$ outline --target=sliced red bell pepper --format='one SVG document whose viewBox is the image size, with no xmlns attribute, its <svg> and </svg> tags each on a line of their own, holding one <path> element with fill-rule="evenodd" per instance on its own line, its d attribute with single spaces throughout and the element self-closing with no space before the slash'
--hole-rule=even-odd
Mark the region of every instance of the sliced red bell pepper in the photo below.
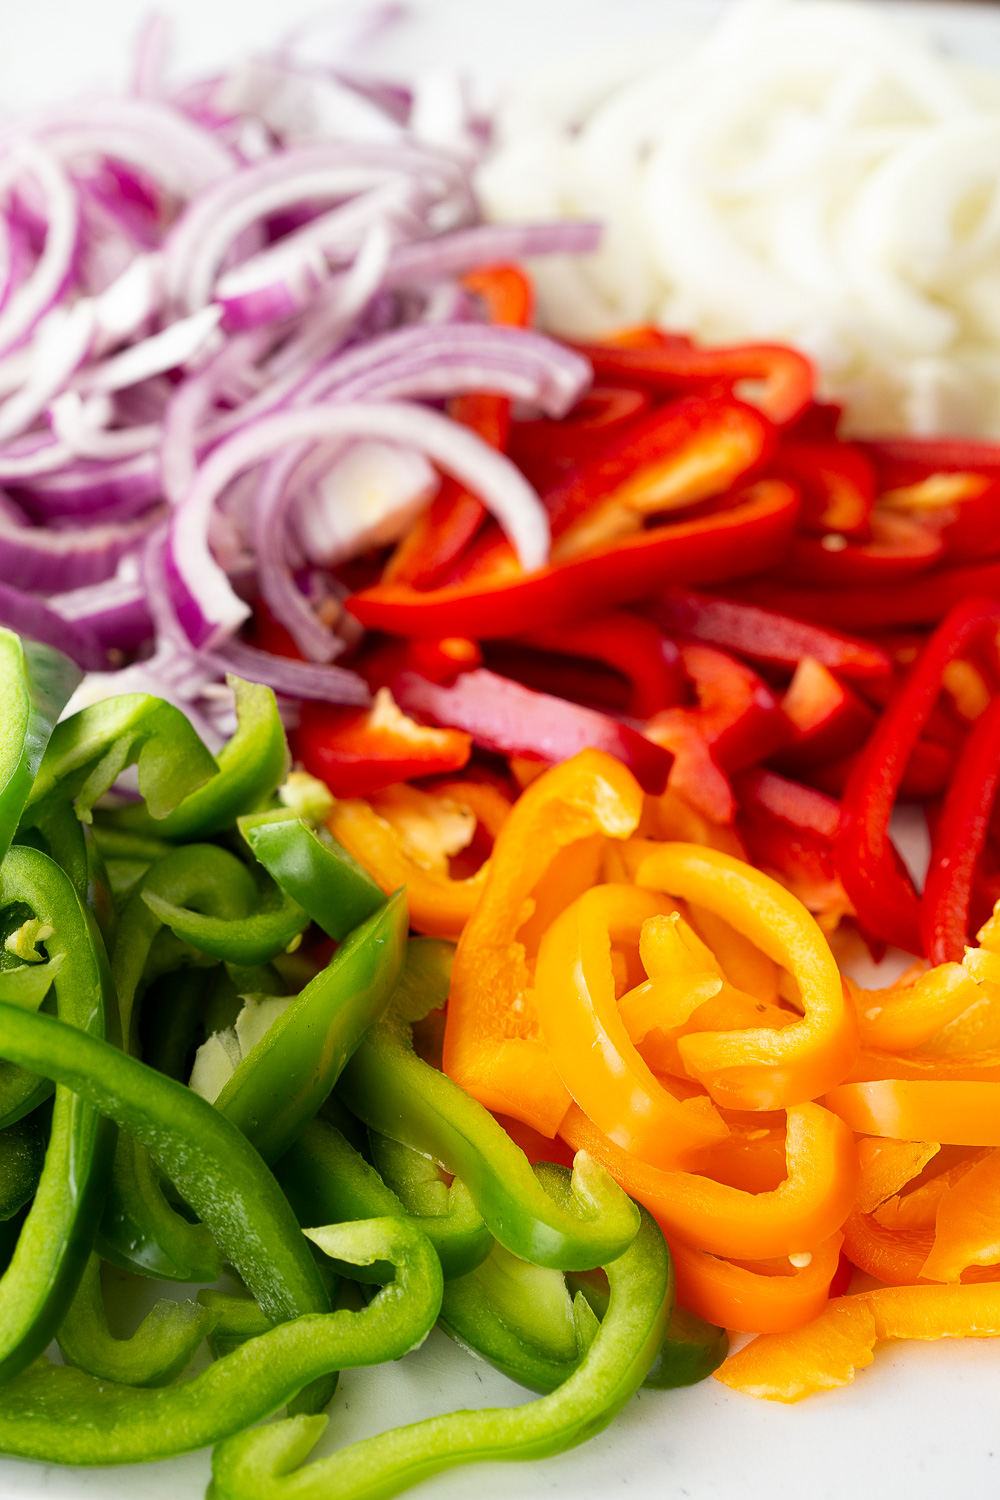
<svg viewBox="0 0 1000 1500">
<path fill-rule="evenodd" d="M 541 493 L 549 490 L 564 478 L 568 470 L 593 458 L 607 443 L 648 412 L 652 402 L 650 395 L 635 386 L 593 386 L 580 399 L 570 413 L 559 420 L 544 418 L 511 423 L 508 453 Z"/>
<path fill-rule="evenodd" d="M 919 739 L 913 749 L 897 792 L 897 800 L 925 802 L 942 796 L 954 772 L 956 757 L 953 751 L 937 742 L 927 739 Z M 835 797 L 842 797 L 860 758 L 860 751 L 829 761 L 821 765 L 804 769 L 800 773 L 809 784 Z"/>
<path fill-rule="evenodd" d="M 469 545 L 486 519 L 487 511 L 479 499 L 448 475 L 443 478 L 438 494 L 395 551 L 383 575 L 387 581 L 407 582 L 417 587 L 432 587 Z M 530 324 L 533 313 L 533 288 L 522 270 L 516 266 L 498 265 L 467 273 L 462 284 L 484 302 L 491 323 L 522 327 Z M 452 398 L 447 407 L 451 418 L 472 428 L 484 441 L 501 450 L 506 447 L 511 424 L 509 398 L 486 392 L 471 392 Z"/>
<path fill-rule="evenodd" d="M 656 392 L 688 391 L 693 386 L 722 386 L 731 388 L 742 382 L 761 386 L 754 402 L 773 422 L 783 426 L 798 417 L 811 402 L 815 373 L 809 360 L 797 351 L 782 345 L 750 344 L 734 347 L 698 348 L 685 343 L 672 343 L 660 348 L 629 347 L 588 344 L 575 346 L 591 360 L 597 380 L 625 381 L 642 385 Z"/>
<path fill-rule="evenodd" d="M 380 690 L 371 709 L 356 710 L 318 702 L 303 702 L 299 727 L 293 737 L 293 747 L 307 772 L 326 783 L 336 797 L 361 797 L 405 779 L 457 770 L 467 763 L 471 750 L 471 736 L 455 728 L 426 728 L 402 714 L 385 689 Z"/>
<path fill-rule="evenodd" d="M 750 769 L 733 778 L 739 806 L 735 825 L 756 865 L 777 871 L 812 911 L 825 911 L 833 906 L 848 907 L 848 902 L 836 875 L 834 845 L 840 823 L 840 804 L 821 792 L 762 769 Z"/>
<path fill-rule="evenodd" d="M 902 436 L 864 441 L 860 445 L 873 461 L 881 487 L 887 489 L 915 483 L 933 473 L 963 471 L 982 473 L 1000 472 L 1000 444 L 966 438 L 931 438 Z"/>
<path fill-rule="evenodd" d="M 852 588 L 888 584 L 926 572 L 945 555 L 946 544 L 940 529 L 904 516 L 876 510 L 871 515 L 870 540 L 849 543 L 839 531 L 822 537 L 800 536 L 795 538 L 781 567 L 779 578 L 792 577 L 798 585 L 815 585 L 820 588 Z"/>
<path fill-rule="evenodd" d="M 908 760 L 935 703 L 947 665 L 1000 624 L 1000 605 L 987 599 L 970 599 L 955 607 L 937 629 L 904 684 L 879 721 L 848 782 L 842 804 L 842 821 L 837 843 L 837 860 L 839 875 L 868 932 L 916 954 L 922 950 L 919 904 L 912 884 L 889 835 L 890 817 Z"/>
<path fill-rule="evenodd" d="M 976 874 L 988 839 L 991 817 L 1000 785 L 1000 698 L 995 698 L 973 725 L 955 766 L 937 822 L 930 863 L 921 900 L 921 929 L 925 950 L 932 965 L 961 961 L 970 935 L 970 917 Z"/>
<path fill-rule="evenodd" d="M 698 642 L 685 642 L 680 645 L 682 663 L 695 691 L 697 705 L 671 707 L 655 715 L 646 725 L 646 734 L 675 755 L 669 785 L 716 823 L 731 823 L 735 807 L 732 790 L 724 773 L 741 769 L 765 759 L 784 743 L 790 730 L 769 687 L 749 667 L 723 652 Z"/>
<path fill-rule="evenodd" d="M 849 754 L 858 748 L 871 730 L 875 719 L 873 711 L 845 684 L 841 682 L 817 659 L 808 655 L 799 662 L 789 686 L 780 701 L 780 707 L 791 725 L 793 736 L 775 759 L 779 769 L 802 771 Z"/>
<path fill-rule="evenodd" d="M 433 683 L 412 672 L 401 672 L 393 682 L 394 697 L 407 712 L 463 731 L 483 748 L 508 755 L 525 756 L 552 764 L 566 760 L 587 747 L 603 750 L 628 766 L 644 790 L 657 794 L 664 790 L 673 760 L 669 754 L 626 725 L 596 711 L 528 688 L 481 668 L 461 675 L 450 688 Z"/>
<path fill-rule="evenodd" d="M 772 464 L 773 472 L 799 485 L 802 492 L 803 506 L 800 524 L 803 530 L 817 534 L 836 533 L 861 540 L 867 540 L 869 523 L 876 496 L 876 479 L 874 467 L 869 457 L 859 448 L 843 442 L 804 439 L 797 430 L 795 435 L 783 442 Z"/>
<path fill-rule="evenodd" d="M 888 676 L 892 667 L 887 653 L 869 643 L 826 630 L 755 603 L 747 604 L 681 589 L 667 589 L 644 611 L 666 630 L 690 636 L 731 651 L 767 666 L 794 668 L 805 655 L 852 680 Z"/>
<path fill-rule="evenodd" d="M 1000 599 L 1000 560 L 978 566 L 940 567 L 916 578 L 876 588 L 839 591 L 799 588 L 756 579 L 726 587 L 727 596 L 735 601 L 778 609 L 791 615 L 839 630 L 877 631 L 938 623 L 952 607 L 972 596 Z"/>
<path fill-rule="evenodd" d="M 524 644 L 562 655 L 588 658 L 611 667 L 627 680 L 630 689 L 624 711 L 638 719 L 647 719 L 664 708 L 682 701 L 684 694 L 684 676 L 679 649 L 650 620 L 624 612 L 609 612 L 585 621 L 534 631 L 522 638 Z"/>
<path fill-rule="evenodd" d="M 671 583 L 711 583 L 741 577 L 775 563 L 785 551 L 796 522 L 798 494 L 783 481 L 763 479 L 735 498 L 734 502 L 698 519 L 662 525 L 528 574 L 521 569 L 511 546 L 498 536 L 473 554 L 460 580 L 425 593 L 405 585 L 377 584 L 352 596 L 347 607 L 364 625 L 398 635 L 465 636 L 482 639 L 518 635 L 527 620 L 539 628 L 580 618 L 599 610 L 648 597 Z"/>
<path fill-rule="evenodd" d="M 774 428 L 753 408 L 730 398 L 690 397 L 654 410 L 617 435 L 545 497 L 553 538 L 554 561 L 641 530 L 646 518 L 688 506 L 726 492 L 767 461 L 774 444 Z"/>
<path fill-rule="evenodd" d="M 438 640 L 420 639 L 406 642 L 403 664 L 435 682 L 449 684 L 462 672 L 471 670 L 484 664 L 482 652 L 476 641 L 462 637 L 446 637 Z"/>
</svg>

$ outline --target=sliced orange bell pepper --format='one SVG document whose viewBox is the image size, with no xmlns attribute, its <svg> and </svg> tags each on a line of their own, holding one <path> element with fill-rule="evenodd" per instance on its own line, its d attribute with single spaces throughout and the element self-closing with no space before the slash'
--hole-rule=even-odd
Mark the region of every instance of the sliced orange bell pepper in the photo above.
<svg viewBox="0 0 1000 1500">
<path fill-rule="evenodd" d="M 919 1046 L 981 999 L 981 990 L 962 964 L 946 963 L 933 968 L 909 985 L 872 991 L 862 989 L 847 978 L 845 982 L 857 1013 L 861 1044 L 866 1047 L 891 1051 L 906 1051 Z"/>
<path fill-rule="evenodd" d="M 537 963 L 535 998 L 541 1029 L 551 1058 L 570 1095 L 612 1142 L 657 1167 L 675 1167 L 693 1150 L 724 1137 L 729 1130 L 705 1096 L 679 1100 L 658 1082 L 633 1045 L 617 1008 L 611 956 L 612 943 L 638 940 L 643 922 L 671 908 L 654 893 L 625 884 L 606 884 L 587 891 L 555 920 L 541 941 Z"/>
<path fill-rule="evenodd" d="M 1000 1083 L 962 1080 L 884 1079 L 841 1085 L 827 1092 L 824 1102 L 858 1133 L 955 1145 L 1000 1147 Z"/>
<path fill-rule="evenodd" d="M 442 854 L 435 858 L 433 843 L 436 821 L 471 815 L 491 832 L 498 825 L 499 808 L 493 788 L 473 788 L 470 782 L 468 789 L 459 790 L 455 784 L 429 792 L 405 785 L 387 788 L 368 799 L 337 800 L 326 822 L 330 832 L 369 873 L 386 894 L 406 885 L 411 925 L 423 935 L 456 939 L 475 907 L 487 879 L 488 860 L 468 879 L 452 879 L 444 852 L 450 845 L 439 846 Z M 426 830 L 429 840 L 420 837 Z"/>
<path fill-rule="evenodd" d="M 943 1193 L 937 1208 L 934 1243 L 922 1269 L 922 1275 L 927 1279 L 944 1282 L 957 1282 L 966 1268 L 972 1266 L 996 1266 L 1000 1259 L 1000 1151 L 995 1150 L 977 1162 Z"/>
<path fill-rule="evenodd" d="M 855 1206 L 862 1213 L 870 1213 L 898 1193 L 903 1186 L 917 1176 L 940 1149 L 937 1143 L 911 1142 L 872 1138 L 865 1138 L 858 1142 L 858 1151 L 861 1170 Z"/>
<path fill-rule="evenodd" d="M 934 1230 L 938 1210 L 942 1200 L 954 1186 L 978 1163 L 990 1155 L 989 1148 L 948 1148 L 948 1155 L 959 1150 L 962 1159 L 928 1177 L 908 1191 L 891 1196 L 874 1210 L 874 1217 L 884 1227 L 892 1230 L 903 1229 Z M 904 1143 L 894 1142 L 897 1147 Z"/>
<path fill-rule="evenodd" d="M 838 1232 L 808 1252 L 810 1259 L 803 1266 L 762 1262 L 739 1265 L 687 1246 L 677 1239 L 670 1242 L 677 1278 L 678 1304 L 719 1326 L 746 1332 L 782 1332 L 803 1326 L 819 1315 L 827 1301 L 830 1284 L 838 1269 L 842 1236 Z"/>
<path fill-rule="evenodd" d="M 992 1337 L 1000 1334 L 1000 1286 L 934 1286 L 887 1287 L 836 1299 L 810 1325 L 789 1334 L 760 1337 L 731 1357 L 714 1373 L 715 1378 L 735 1390 L 766 1399 L 793 1402 L 812 1392 L 850 1383 L 856 1369 L 870 1365 L 876 1343 L 909 1339 L 926 1340 L 953 1337 Z"/>
<path fill-rule="evenodd" d="M 678 1045 L 687 1072 L 702 1083 L 716 1102 L 734 1109 L 779 1109 L 815 1098 L 847 1075 L 857 1054 L 857 1026 L 830 949 L 814 919 L 796 898 L 771 878 L 721 852 L 687 844 L 670 844 L 643 859 L 636 873 L 637 884 L 684 897 L 722 917 L 792 975 L 804 1000 L 803 1020 L 782 1029 L 705 1033 L 682 1038 Z M 928 1138 L 924 1132 L 907 1132 L 913 1138 Z"/>
<path fill-rule="evenodd" d="M 688 1246 L 729 1258 L 756 1259 L 790 1255 L 821 1241 L 837 1231 L 850 1210 L 860 1173 L 851 1131 L 827 1111 L 814 1104 L 804 1104 L 787 1111 L 786 1178 L 772 1192 L 745 1192 L 692 1172 L 661 1170 L 635 1157 L 602 1134 L 577 1106 L 570 1107 L 559 1132 L 576 1150 L 583 1149 L 604 1166 L 629 1195 L 641 1202 L 657 1219 L 670 1242 L 679 1237 Z"/>
<path fill-rule="evenodd" d="M 496 840 L 482 896 L 459 941 L 453 968 L 444 1046 L 444 1071 L 489 1109 L 517 1118 L 549 1137 L 555 1135 L 571 1099 L 539 1035 L 533 981 L 521 933 L 537 902 L 544 899 L 545 878 L 560 852 L 596 836 L 627 838 L 637 825 L 642 809 L 642 792 L 634 777 L 619 761 L 599 751 L 586 750 L 544 774 L 522 793 Z"/>
</svg>

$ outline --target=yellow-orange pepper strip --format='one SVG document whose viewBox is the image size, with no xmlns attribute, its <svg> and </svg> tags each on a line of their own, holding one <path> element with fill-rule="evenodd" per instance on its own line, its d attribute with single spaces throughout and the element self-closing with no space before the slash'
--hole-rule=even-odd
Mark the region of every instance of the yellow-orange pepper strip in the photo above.
<svg viewBox="0 0 1000 1500">
<path fill-rule="evenodd" d="M 423 935 L 454 940 L 458 938 L 485 887 L 488 871 L 488 861 L 470 878 L 456 881 L 445 873 L 424 868 L 408 855 L 398 832 L 366 800 L 351 799 L 337 801 L 327 820 L 329 831 L 367 871 L 387 895 L 406 885 L 411 926 Z"/>
<path fill-rule="evenodd" d="M 976 1163 L 943 1193 L 937 1208 L 934 1242 L 922 1269 L 922 1275 L 929 1280 L 944 1282 L 958 1282 L 963 1271 L 970 1266 L 996 1266 L 1000 1259 L 1000 1151 L 994 1151 Z"/>
<path fill-rule="evenodd" d="M 982 998 L 981 989 L 961 964 L 947 963 L 938 966 L 921 976 L 911 985 L 879 991 L 862 990 L 849 980 L 845 981 L 857 1011 L 861 1043 L 864 1047 L 894 1051 L 906 1051 L 920 1045 Z"/>
<path fill-rule="evenodd" d="M 760 1337 L 726 1360 L 714 1377 L 734 1390 L 766 1399 L 792 1403 L 811 1393 L 850 1383 L 856 1369 L 870 1365 L 876 1343 L 905 1340 L 997 1336 L 1000 1332 L 1000 1285 L 924 1286 L 886 1287 L 833 1300 L 814 1322 L 792 1333 Z"/>
<path fill-rule="evenodd" d="M 960 1080 L 932 1081 L 890 1078 L 838 1086 L 827 1093 L 825 1103 L 858 1133 L 907 1140 L 939 1142 L 943 1144 L 1000 1147 L 1000 1083 Z"/>
<path fill-rule="evenodd" d="M 611 1142 L 656 1167 L 673 1167 L 683 1163 L 692 1151 L 724 1138 L 729 1129 L 705 1096 L 680 1101 L 660 1084 L 634 1047 L 617 1009 L 611 959 L 612 942 L 638 942 L 643 922 L 664 913 L 665 903 L 652 892 L 622 884 L 604 884 L 587 891 L 558 917 L 541 941 L 536 972 L 536 1001 L 541 1029 L 553 1063 L 573 1099 Z"/>
<path fill-rule="evenodd" d="M 853 1136 L 845 1124 L 816 1104 L 807 1103 L 788 1110 L 786 1141 L 786 1178 L 774 1191 L 746 1192 L 691 1172 L 660 1170 L 632 1156 L 602 1135 L 577 1107 L 570 1108 L 559 1133 L 575 1150 L 584 1149 L 613 1175 L 621 1187 L 655 1216 L 669 1240 L 681 1239 L 688 1245 L 718 1256 L 756 1260 L 792 1254 L 831 1236 L 849 1213 L 860 1173 Z"/>
<path fill-rule="evenodd" d="M 519 934 L 533 910 L 533 894 L 561 850 L 597 835 L 626 839 L 636 826 L 642 809 L 642 790 L 623 764 L 603 752 L 587 749 L 538 778 L 521 794 L 495 842 L 481 899 L 465 927 L 454 959 L 443 1054 L 445 1072 L 488 1108 L 522 1121 L 550 1138 L 555 1135 L 571 1100 L 539 1036 L 532 978 Z"/>
<path fill-rule="evenodd" d="M 917 1176 L 940 1149 L 937 1143 L 900 1141 L 883 1138 L 865 1138 L 858 1143 L 861 1172 L 855 1206 L 861 1213 L 870 1213 L 898 1193 L 900 1189 Z"/>
<path fill-rule="evenodd" d="M 830 1284 L 838 1268 L 842 1236 L 838 1233 L 811 1249 L 810 1262 L 792 1274 L 773 1274 L 774 1267 L 755 1270 L 689 1247 L 677 1239 L 670 1242 L 676 1270 L 678 1304 L 711 1322 L 737 1331 L 762 1333 L 782 1332 L 800 1327 L 815 1318 L 827 1303 Z"/>
<path fill-rule="evenodd" d="M 721 852 L 678 842 L 645 857 L 636 871 L 637 884 L 688 899 L 723 918 L 793 976 L 803 1000 L 804 1019 L 781 1030 L 763 1029 L 695 1034 L 681 1038 L 677 1046 L 688 1073 L 701 1081 L 716 1102 L 731 1108 L 766 1110 L 783 1108 L 815 1098 L 847 1076 L 858 1052 L 857 1025 L 853 1007 L 846 1001 L 838 969 L 820 928 L 804 906 L 777 882 L 748 865 Z"/>
</svg>

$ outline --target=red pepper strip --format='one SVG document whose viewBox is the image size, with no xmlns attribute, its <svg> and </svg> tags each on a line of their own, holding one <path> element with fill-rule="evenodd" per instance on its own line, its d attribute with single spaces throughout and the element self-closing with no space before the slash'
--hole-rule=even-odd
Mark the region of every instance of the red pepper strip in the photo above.
<svg viewBox="0 0 1000 1500">
<path fill-rule="evenodd" d="M 863 540 L 867 538 L 869 523 L 876 496 L 876 480 L 873 463 L 861 449 L 835 440 L 823 441 L 803 439 L 797 430 L 795 437 L 783 443 L 772 465 L 772 472 L 799 484 L 803 496 L 802 529 L 820 534 L 833 532 Z"/>
<path fill-rule="evenodd" d="M 769 688 L 751 669 L 722 652 L 698 642 L 685 642 L 680 647 L 682 664 L 692 682 L 698 701 L 696 706 L 675 706 L 658 713 L 646 724 L 646 735 L 675 754 L 669 785 L 716 823 L 731 823 L 735 807 L 732 791 L 723 771 L 741 769 L 765 758 L 784 742 L 789 729 Z"/>
<path fill-rule="evenodd" d="M 295 752 L 308 772 L 326 783 L 336 797 L 361 797 L 408 778 L 458 770 L 467 763 L 471 750 L 471 736 L 456 729 L 428 729 L 406 718 L 390 700 L 378 696 L 372 710 L 356 710 L 308 700 L 302 704 L 300 725 L 294 737 Z"/>
<path fill-rule="evenodd" d="M 451 688 L 432 683 L 412 672 L 401 672 L 392 684 L 395 698 L 407 712 L 418 714 L 437 723 L 463 728 L 480 747 L 505 754 L 527 756 L 550 763 L 562 762 L 585 748 L 601 749 L 628 766 L 645 791 L 658 795 L 664 790 L 673 758 L 634 730 L 594 710 L 525 687 L 482 668 L 459 677 Z"/>
<path fill-rule="evenodd" d="M 1000 471 L 1000 444 L 960 438 L 893 437 L 886 439 L 869 440 L 859 444 L 873 461 L 882 487 L 892 488 L 917 482 L 935 472 L 966 471 L 985 473 Z"/>
<path fill-rule="evenodd" d="M 921 929 L 925 950 L 932 964 L 961 962 L 969 937 L 969 919 L 976 869 L 985 848 L 991 816 L 1000 783 L 1000 698 L 996 698 L 974 723 L 958 759 L 943 804 L 921 902 Z"/>
<path fill-rule="evenodd" d="M 798 665 L 788 688 L 780 702 L 781 709 L 793 729 L 793 739 L 774 759 L 778 769 L 788 769 L 794 772 L 821 765 L 855 751 L 869 734 L 875 719 L 872 709 L 846 685 L 838 681 L 829 670 L 814 658 L 807 655 Z"/>
<path fill-rule="evenodd" d="M 1000 599 L 1000 560 L 981 565 L 937 569 L 917 578 L 877 588 L 842 591 L 791 588 L 763 579 L 727 587 L 727 593 L 734 602 L 771 607 L 835 629 L 868 631 L 937 624 L 953 606 L 972 596 Z"/>
<path fill-rule="evenodd" d="M 847 588 L 893 582 L 926 572 L 946 553 L 941 531 L 904 516 L 875 511 L 871 518 L 871 541 L 848 544 L 840 532 L 821 538 L 796 536 L 782 565 L 782 577 L 793 577 L 798 584 L 814 584 L 822 588 Z"/>
<path fill-rule="evenodd" d="M 815 375 L 810 361 L 794 349 L 779 345 L 747 345 L 725 348 L 699 348 L 676 344 L 657 349 L 614 347 L 598 344 L 576 345 L 592 362 L 596 380 L 622 380 L 644 385 L 655 391 L 687 390 L 694 385 L 763 381 L 764 389 L 756 395 L 755 404 L 774 422 L 782 426 L 792 421 L 804 411 L 811 400 Z"/>
<path fill-rule="evenodd" d="M 590 387 L 568 415 L 558 420 L 548 418 L 512 423 L 507 452 L 541 492 L 549 489 L 564 476 L 566 470 L 590 459 L 614 437 L 647 413 L 651 405 L 650 394 L 636 387 L 610 385 Z"/>
<path fill-rule="evenodd" d="M 679 649 L 651 621 L 623 612 L 609 612 L 585 621 L 541 630 L 524 637 L 523 644 L 562 655 L 584 657 L 610 666 L 629 681 L 629 697 L 624 710 L 631 716 L 644 720 L 673 704 L 680 703 L 684 695 L 684 677 Z"/>
<path fill-rule="evenodd" d="M 734 787 L 740 804 L 735 824 L 753 862 L 761 868 L 777 871 L 811 911 L 847 910 L 849 903 L 836 874 L 834 844 L 839 825 L 840 804 L 823 793 L 764 770 L 751 769 L 734 778 Z"/>
<path fill-rule="evenodd" d="M 640 530 L 645 517 L 684 507 L 726 492 L 767 460 L 774 445 L 773 427 L 753 408 L 729 398 L 692 397 L 658 408 L 611 440 L 545 498 L 555 544 L 552 557 L 557 560 Z"/>
<path fill-rule="evenodd" d="M 880 719 L 849 780 L 842 803 L 842 821 L 837 843 L 837 860 L 840 877 L 867 930 L 915 954 L 922 951 L 919 905 L 913 886 L 889 837 L 889 822 L 906 765 L 937 698 L 947 665 L 1000 623 L 1000 603 L 972 598 L 951 611 L 931 638 L 904 685 Z"/>
<path fill-rule="evenodd" d="M 491 545 L 487 574 L 423 593 L 404 585 L 379 584 L 353 595 L 347 607 L 366 627 L 404 636 L 462 635 L 482 639 L 516 635 L 529 620 L 534 628 L 542 628 L 645 597 L 673 582 L 703 583 L 738 577 L 771 565 L 783 555 L 795 524 L 798 502 L 794 489 L 780 481 L 763 480 L 747 489 L 730 507 L 693 520 L 663 525 L 531 573 L 522 572 L 510 545 L 501 539 Z"/>
<path fill-rule="evenodd" d="M 432 587 L 469 545 L 488 515 L 481 501 L 452 478 L 445 475 L 437 495 L 392 556 L 383 576 L 389 581 L 406 582 L 418 587 Z M 499 265 L 470 272 L 462 279 L 464 287 L 483 299 L 491 323 L 524 327 L 531 322 L 533 311 L 533 290 L 523 271 L 514 266 Z M 473 392 L 452 399 L 447 406 L 451 418 L 468 426 L 493 447 L 505 449 L 511 424 L 509 399 L 495 394 Z"/>
<path fill-rule="evenodd" d="M 896 795 L 898 801 L 927 801 L 942 796 L 954 772 L 955 757 L 952 751 L 935 741 L 920 739 L 914 747 Z M 811 785 L 835 797 L 842 797 L 849 781 L 860 759 L 860 752 L 806 770 L 802 773 Z"/>
<path fill-rule="evenodd" d="M 476 641 L 462 637 L 447 637 L 437 640 L 418 639 L 406 643 L 403 663 L 433 681 L 450 685 L 460 673 L 482 666 L 483 662 L 482 652 Z"/>
<path fill-rule="evenodd" d="M 851 680 L 887 676 L 891 671 L 891 660 L 885 652 L 870 643 L 825 630 L 752 602 L 747 604 L 681 589 L 667 589 L 645 612 L 667 631 L 691 636 L 766 665 L 794 668 L 806 655 Z M 764 595 L 770 590 L 764 586 L 760 591 Z"/>
</svg>

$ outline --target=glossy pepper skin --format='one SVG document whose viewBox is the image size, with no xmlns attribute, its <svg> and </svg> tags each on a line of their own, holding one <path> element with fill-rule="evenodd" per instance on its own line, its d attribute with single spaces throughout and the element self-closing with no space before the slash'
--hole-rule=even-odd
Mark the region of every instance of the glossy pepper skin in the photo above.
<svg viewBox="0 0 1000 1500">
<path fill-rule="evenodd" d="M 0 1378 L 8 1379 L 30 1363 L 53 1337 L 83 1272 L 102 1202 L 110 1136 L 93 1105 L 65 1087 L 57 1087 L 48 1146 L 37 1191 L 19 1235 L 11 1261 L 0 1280 Z M 0 909 L 22 902 L 50 934 L 45 939 L 54 969 L 57 1018 L 37 1015 L 2 1000 L 5 1012 L 21 1017 L 30 1025 L 47 1023 L 64 1031 L 71 1045 L 105 1045 L 100 1041 L 111 999 L 107 961 L 94 922 L 65 874 L 45 855 L 31 848 L 10 848 L 0 868 Z M 37 1059 L 9 1058 L 27 1071 L 26 1109 L 52 1074 L 37 1066 Z"/>
<path fill-rule="evenodd" d="M 906 764 L 935 705 L 947 665 L 970 646 L 996 630 L 1000 619 L 1000 603 L 973 597 L 953 609 L 937 629 L 903 685 L 881 717 L 852 772 L 842 798 L 840 830 L 836 844 L 839 875 L 868 932 L 915 954 L 922 950 L 919 903 L 911 881 L 891 841 L 889 823 Z"/>
<path fill-rule="evenodd" d="M 293 898 L 327 934 L 338 942 L 383 905 L 383 893 L 358 862 L 336 840 L 284 809 L 245 815 L 237 820 L 239 829 L 254 855 L 286 894 Z"/>
<path fill-rule="evenodd" d="M 290 1471 L 309 1454 L 325 1425 L 325 1419 L 298 1419 L 239 1435 L 220 1446 L 213 1458 L 212 1500 L 333 1500 L 369 1500 L 390 1495 L 436 1472 L 478 1459 L 523 1460 L 549 1456 L 563 1451 L 605 1427 L 639 1387 L 655 1358 L 670 1316 L 670 1259 L 661 1235 L 646 1215 L 629 1249 L 606 1266 L 610 1290 L 609 1309 L 578 1369 L 557 1390 L 529 1405 L 508 1409 L 459 1412 L 414 1424 L 353 1445 L 297 1474 Z"/>
<path fill-rule="evenodd" d="M 491 1233 L 514 1254 L 539 1265 L 568 1269 L 588 1269 L 628 1245 L 637 1230 L 636 1209 L 600 1169 L 582 1154 L 576 1164 L 571 1191 L 555 1200 L 544 1188 L 521 1151 L 492 1116 L 445 1075 L 421 1060 L 413 1050 L 410 1023 L 442 1005 L 446 993 L 447 966 L 437 954 L 422 952 L 416 939 L 410 949 L 412 962 L 388 1018 L 370 1030 L 344 1071 L 337 1092 L 351 1112 L 373 1129 L 432 1158 L 463 1181 Z"/>
<path fill-rule="evenodd" d="M 83 674 L 62 654 L 30 641 L 23 641 L 10 631 L 0 630 L 0 805 L 0 860 L 11 842 L 37 774 L 46 745 L 60 713 Z"/>
<path fill-rule="evenodd" d="M 173 1456 L 217 1441 L 279 1410 L 311 1382 L 324 1380 L 337 1370 L 397 1359 L 421 1343 L 437 1317 L 441 1294 L 440 1270 L 432 1248 L 418 1230 L 398 1219 L 379 1219 L 312 1230 L 310 1238 L 325 1252 L 344 1260 L 383 1260 L 395 1269 L 395 1280 L 359 1312 L 319 1310 L 301 1314 L 247 1340 L 189 1380 L 158 1388 L 140 1388 L 94 1379 L 76 1369 L 40 1362 L 0 1390 L 0 1452 L 52 1462 L 86 1465 L 123 1464 Z M 311 1265 L 304 1238 L 295 1227 L 305 1260 Z"/>
<path fill-rule="evenodd" d="M 522 931 L 524 902 L 531 897 L 544 926 L 594 881 L 596 869 L 585 853 L 599 835 L 624 840 L 636 829 L 642 809 L 642 792 L 634 777 L 616 760 L 600 751 L 587 750 L 542 775 L 521 795 L 496 839 L 486 886 L 458 944 L 451 981 L 444 1047 L 444 1067 L 449 1076 L 487 1108 L 517 1118 L 546 1135 L 554 1137 L 571 1099 L 538 1034 L 538 1020 L 528 993 L 533 985 Z"/>
<path fill-rule="evenodd" d="M 217 1110 L 241 1129 L 267 1162 L 275 1161 L 287 1150 L 306 1123 L 316 1114 L 369 1027 L 378 1021 L 388 1005 L 402 971 L 407 933 L 406 893 L 400 892 L 342 942 L 329 965 L 307 985 L 238 1066 L 214 1103 Z"/>
</svg>

